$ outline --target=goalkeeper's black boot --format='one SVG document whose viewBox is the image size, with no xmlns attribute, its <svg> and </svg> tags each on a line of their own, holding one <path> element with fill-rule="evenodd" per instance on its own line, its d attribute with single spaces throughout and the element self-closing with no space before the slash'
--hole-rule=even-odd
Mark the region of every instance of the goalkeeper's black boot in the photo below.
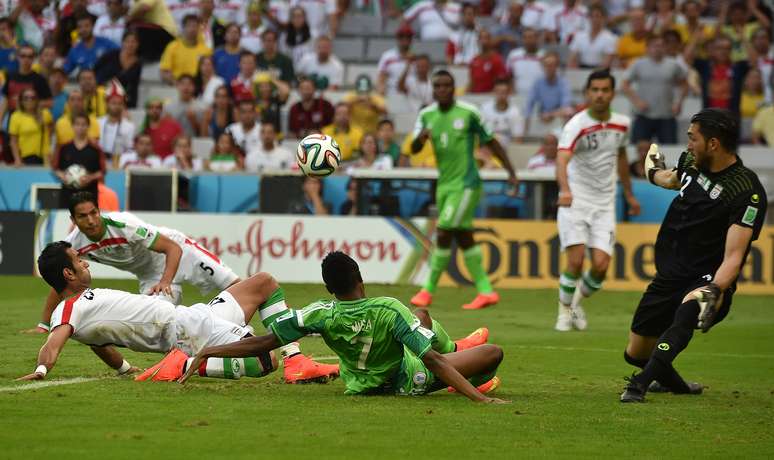
<svg viewBox="0 0 774 460">
<path fill-rule="evenodd" d="M 628 382 L 623 393 L 621 395 L 619 400 L 623 403 L 627 403 L 636 402 L 641 403 L 645 401 L 645 396 L 647 389 L 644 385 L 636 381 L 633 377 L 625 377 L 624 379 Z"/>
<path fill-rule="evenodd" d="M 688 388 L 684 389 L 683 388 L 675 389 L 671 388 L 663 385 L 657 381 L 653 381 L 648 388 L 648 392 L 657 393 L 666 393 L 670 392 L 674 394 L 683 394 L 698 395 L 702 394 L 703 390 L 703 385 L 697 382 L 685 382 Z"/>
</svg>

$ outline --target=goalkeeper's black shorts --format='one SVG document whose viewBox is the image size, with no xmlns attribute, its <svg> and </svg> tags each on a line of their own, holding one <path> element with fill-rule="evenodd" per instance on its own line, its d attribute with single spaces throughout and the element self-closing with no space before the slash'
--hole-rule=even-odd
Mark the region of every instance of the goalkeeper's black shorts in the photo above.
<svg viewBox="0 0 774 460">
<path fill-rule="evenodd" d="M 640 301 L 631 323 L 631 331 L 639 335 L 649 337 L 658 337 L 672 325 L 676 311 L 683 302 L 684 297 L 692 291 L 709 283 L 706 279 L 702 278 L 691 280 L 665 280 L 657 276 L 648 286 Z M 735 289 L 735 285 L 724 292 L 721 308 L 717 314 L 714 325 L 723 320 L 729 311 Z"/>
</svg>

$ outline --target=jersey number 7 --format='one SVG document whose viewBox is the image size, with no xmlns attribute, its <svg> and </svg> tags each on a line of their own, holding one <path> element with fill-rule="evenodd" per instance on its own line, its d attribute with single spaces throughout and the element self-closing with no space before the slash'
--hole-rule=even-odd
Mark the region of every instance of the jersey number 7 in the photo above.
<svg viewBox="0 0 774 460">
<path fill-rule="evenodd" d="M 363 344 L 363 347 L 360 354 L 357 365 L 357 369 L 366 369 L 366 362 L 368 355 L 370 351 L 373 340 L 373 336 L 363 337 L 358 336 L 352 339 L 350 343 L 355 344 L 359 342 Z"/>
</svg>

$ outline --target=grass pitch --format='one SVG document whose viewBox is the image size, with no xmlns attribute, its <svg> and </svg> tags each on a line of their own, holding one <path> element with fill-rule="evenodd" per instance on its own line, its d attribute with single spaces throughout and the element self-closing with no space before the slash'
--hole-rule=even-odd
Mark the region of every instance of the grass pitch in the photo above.
<svg viewBox="0 0 774 460">
<path fill-rule="evenodd" d="M 547 290 L 501 291 L 502 301 L 497 307 L 477 312 L 462 311 L 458 306 L 474 294 L 470 288 L 440 290 L 431 311 L 453 337 L 463 336 L 478 326 L 487 325 L 491 332 L 490 341 L 504 347 L 505 359 L 499 373 L 504 383 L 497 396 L 513 400 L 511 406 L 478 406 L 457 395 L 441 392 L 425 397 L 345 397 L 342 384 L 292 386 L 281 383 L 281 371 L 262 379 L 223 380 L 195 378 L 187 385 L 140 382 L 116 378 L 86 347 L 71 341 L 45 382 L 84 378 L 73 384 L 30 389 L 12 379 L 33 371 L 42 336 L 20 335 L 19 330 L 35 325 L 46 291 L 42 281 L 31 277 L 4 277 L 0 279 L 0 340 L 3 352 L 0 367 L 0 458 L 409 458 L 522 458 L 526 457 L 641 458 L 771 458 L 774 454 L 774 360 L 772 297 L 737 296 L 727 320 L 708 334 L 698 334 L 675 365 L 686 378 L 702 382 L 709 387 L 702 396 L 649 395 L 647 405 L 623 405 L 618 402 L 624 376 L 633 371 L 622 359 L 629 323 L 640 293 L 602 292 L 585 304 L 591 328 L 585 333 L 557 333 L 552 330 L 555 317 L 555 292 Z M 327 295 L 320 285 L 285 285 L 289 302 L 296 307 Z M 413 287 L 369 286 L 369 295 L 391 295 L 408 302 Z M 301 341 L 303 352 L 320 357 L 333 355 L 320 339 L 310 338 Z M 160 355 L 125 352 L 132 364 L 146 367 L 158 361 Z M 136 291 L 136 282 L 100 280 L 94 285 Z M 187 305 L 204 299 L 190 289 L 184 294 Z"/>
</svg>

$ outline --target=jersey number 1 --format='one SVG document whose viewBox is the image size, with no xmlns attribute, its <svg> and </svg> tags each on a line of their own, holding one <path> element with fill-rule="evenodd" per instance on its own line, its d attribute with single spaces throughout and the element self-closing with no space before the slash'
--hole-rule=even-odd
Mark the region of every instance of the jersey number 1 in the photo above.
<svg viewBox="0 0 774 460">
<path fill-rule="evenodd" d="M 692 181 L 692 176 L 688 176 L 686 172 L 683 172 L 680 181 L 682 185 L 679 192 L 681 197 L 685 196 L 684 195 L 684 190 L 689 186 Z"/>
<path fill-rule="evenodd" d="M 358 342 L 364 344 L 357 363 L 357 369 L 366 369 L 366 362 L 368 355 L 370 351 L 373 340 L 373 336 L 363 337 L 359 337 L 359 336 L 352 339 L 350 343 L 354 344 Z"/>
</svg>

